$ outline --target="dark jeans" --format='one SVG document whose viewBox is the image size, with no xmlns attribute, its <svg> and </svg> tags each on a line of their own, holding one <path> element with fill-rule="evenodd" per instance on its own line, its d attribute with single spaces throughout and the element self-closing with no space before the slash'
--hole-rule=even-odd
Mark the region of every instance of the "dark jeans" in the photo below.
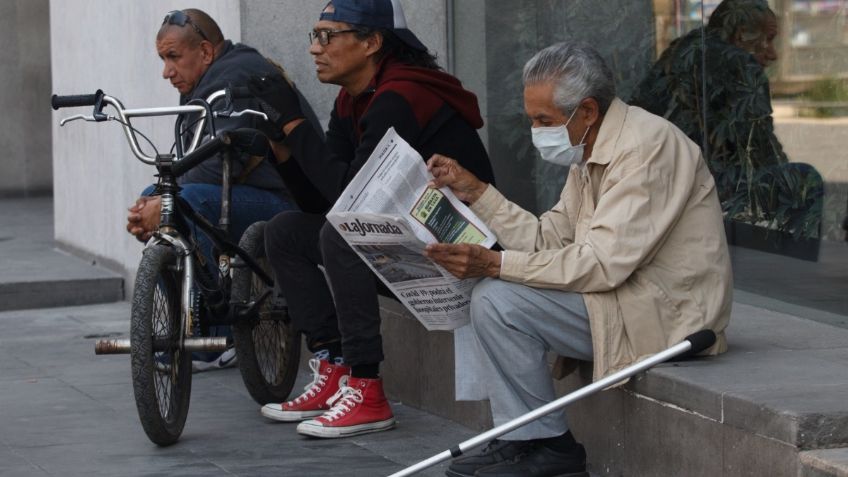
<svg viewBox="0 0 848 477">
<path fill-rule="evenodd" d="M 280 212 L 296 208 L 293 201 L 286 198 L 285 194 L 279 191 L 268 190 L 244 185 L 232 185 L 231 190 L 231 207 L 229 233 L 230 238 L 237 242 L 248 227 L 252 224 L 259 221 L 267 221 Z M 217 184 L 182 184 L 181 196 L 193 209 L 214 225 L 218 224 L 221 211 L 222 187 Z M 217 258 L 212 255 L 213 244 L 206 234 L 189 222 L 201 253 L 206 257 L 212 272 L 217 274 Z M 142 192 L 142 197 L 151 195 L 156 186 L 151 185 Z"/>
<path fill-rule="evenodd" d="M 314 352 L 321 349 L 323 344 L 340 340 L 346 365 L 355 366 L 380 363 L 383 359 L 379 309 L 375 278 L 368 267 L 321 215 L 291 211 L 281 213 L 268 222 L 265 233 L 266 251 L 278 285 L 288 304 L 289 312 L 294 326 L 305 335 L 308 348 Z M 323 265 L 326 274 L 320 270 L 319 265 Z"/>
</svg>

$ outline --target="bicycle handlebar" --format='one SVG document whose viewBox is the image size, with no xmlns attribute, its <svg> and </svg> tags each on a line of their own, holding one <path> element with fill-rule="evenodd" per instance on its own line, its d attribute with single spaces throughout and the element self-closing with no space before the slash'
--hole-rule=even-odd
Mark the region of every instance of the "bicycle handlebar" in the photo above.
<svg viewBox="0 0 848 477">
<path fill-rule="evenodd" d="M 150 165 L 156 164 L 158 158 L 143 153 L 140 149 L 135 129 L 131 125 L 131 118 L 142 117 L 190 114 L 198 114 L 197 119 L 193 122 L 191 143 L 185 150 L 186 155 L 198 148 L 207 122 L 219 117 L 235 117 L 247 114 L 251 114 L 267 119 L 264 113 L 247 109 L 235 112 L 231 109 L 222 111 L 214 111 L 210 118 L 208 105 L 224 98 L 248 98 L 253 96 L 247 87 L 232 87 L 213 92 L 206 99 L 203 105 L 198 104 L 168 107 L 133 109 L 125 109 L 123 105 L 118 99 L 105 94 L 100 89 L 93 95 L 53 95 L 51 101 L 53 108 L 57 109 L 67 107 L 94 106 L 94 112 L 91 116 L 83 115 L 77 115 L 60 120 L 60 125 L 64 126 L 68 122 L 76 120 L 93 121 L 97 122 L 115 120 L 121 123 L 131 150 L 136 157 L 143 162 Z M 114 116 L 103 113 L 103 108 L 108 105 L 113 107 L 118 115 Z M 177 157 L 183 157 L 183 151 L 179 147 Z"/>
<path fill-rule="evenodd" d="M 54 94 L 51 99 L 51 105 L 54 110 L 67 107 L 71 107 L 92 106 L 96 104 L 98 99 L 103 96 L 103 91 L 98 89 L 95 94 L 87 95 L 64 95 L 62 96 Z"/>
</svg>

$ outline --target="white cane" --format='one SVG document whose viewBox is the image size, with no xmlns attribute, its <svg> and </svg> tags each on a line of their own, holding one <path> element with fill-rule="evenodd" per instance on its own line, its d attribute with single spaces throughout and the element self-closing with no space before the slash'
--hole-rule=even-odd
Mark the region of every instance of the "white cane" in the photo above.
<svg viewBox="0 0 848 477">
<path fill-rule="evenodd" d="M 613 385 L 638 373 L 670 359 L 687 353 L 691 355 L 697 354 L 713 345 L 716 339 L 715 333 L 710 330 L 702 330 L 689 336 L 682 342 L 676 345 L 571 393 L 492 429 L 460 443 L 455 447 L 440 453 L 391 475 L 388 477 L 398 477 L 409 476 L 447 460 L 461 455 L 465 452 L 568 405 L 580 399 Z"/>
</svg>

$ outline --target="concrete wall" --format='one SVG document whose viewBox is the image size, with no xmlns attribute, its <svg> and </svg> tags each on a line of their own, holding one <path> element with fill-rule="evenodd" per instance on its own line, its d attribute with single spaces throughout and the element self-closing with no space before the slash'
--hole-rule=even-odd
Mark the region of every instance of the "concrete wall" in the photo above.
<svg viewBox="0 0 848 477">
<path fill-rule="evenodd" d="M 485 126 L 479 131 L 484 144 L 488 145 L 489 116 L 487 70 L 487 57 L 484 53 L 487 47 L 486 36 L 486 25 L 484 21 L 486 14 L 486 0 L 454 0 L 449 7 L 453 6 L 453 34 L 454 42 L 452 50 L 453 62 L 455 66 L 453 74 L 461 80 L 465 87 L 477 95 L 482 115 L 485 120 Z"/>
<path fill-rule="evenodd" d="M 3 87 L 0 91 L 0 111 L 4 112 L 0 120 L 0 149 L 4 152 L 0 159 L 0 196 L 11 195 L 29 195 L 49 193 L 52 185 L 51 144 L 49 137 L 50 110 L 48 100 L 51 86 L 50 61 L 49 0 L 6 0 L 0 3 L 0 43 L 3 47 L 0 51 L 0 83 Z"/>
<path fill-rule="evenodd" d="M 564 168 L 542 162 L 531 144 L 529 124 L 524 113 L 521 75 L 524 65 L 537 51 L 559 41 L 579 39 L 595 46 L 613 70 L 619 97 L 627 98 L 638 80 L 644 76 L 651 64 L 653 52 L 653 18 L 651 2 L 647 0 L 610 0 L 599 2 L 592 0 L 540 0 L 516 2 L 512 0 L 487 0 L 484 12 L 479 13 L 479 22 L 485 24 L 485 48 L 488 103 L 486 120 L 489 125 L 489 150 L 499 188 L 507 197 L 531 211 L 541 212 L 551 207 L 559 197 L 567 172 Z"/>
<path fill-rule="evenodd" d="M 154 168 L 141 164 L 129 151 L 123 132 L 117 123 L 92 123 L 74 122 L 60 128 L 58 122 L 60 118 L 80 113 L 90 114 L 90 108 L 72 108 L 53 113 L 53 148 L 55 236 L 60 244 L 81 254 L 95 257 L 131 278 L 139 260 L 141 246 L 124 231 L 126 210 L 145 186 L 153 181 Z M 130 108 L 175 105 L 179 94 L 161 76 L 162 66 L 155 49 L 155 36 L 166 12 L 186 7 L 184 2 L 161 0 L 118 2 L 106 0 L 55 0 L 50 2 L 50 26 L 53 91 L 59 94 L 89 94 L 99 88 L 123 101 Z M 240 41 L 241 29 L 238 0 L 206 0 L 201 7 L 218 21 L 226 37 Z M 153 140 L 163 152 L 167 152 L 172 142 L 173 120 L 169 118 L 139 120 L 134 124 Z"/>
</svg>

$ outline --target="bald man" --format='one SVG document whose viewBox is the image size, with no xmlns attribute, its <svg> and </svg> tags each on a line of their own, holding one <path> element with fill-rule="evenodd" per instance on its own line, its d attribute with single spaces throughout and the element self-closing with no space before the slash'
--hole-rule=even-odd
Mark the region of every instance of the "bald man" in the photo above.
<svg viewBox="0 0 848 477">
<path fill-rule="evenodd" d="M 249 77 L 279 74 L 278 68 L 253 48 L 226 40 L 216 22 L 204 12 L 196 9 L 172 11 L 165 16 L 156 38 L 156 49 L 164 65 L 162 75 L 180 94 L 180 105 L 185 104 L 194 99 L 204 99 L 213 92 L 231 86 L 245 86 Z M 239 154 L 232 168 L 230 237 L 237 242 L 249 225 L 255 222 L 268 220 L 280 212 L 296 208 L 272 162 L 266 158 L 268 146 L 265 138 L 259 133 L 250 149 Z M 214 225 L 219 221 L 222 190 L 222 162 L 220 158 L 213 158 L 194 168 L 178 179 L 182 198 Z M 144 242 L 157 230 L 160 217 L 160 200 L 153 185 L 142 192 L 142 197 L 129 209 L 127 231 Z M 195 371 L 228 367 L 235 364 L 235 354 L 230 350 L 222 355 L 208 356 L 195 354 Z M 243 116 L 235 118 L 216 118 L 215 126 L 218 131 L 241 128 L 261 128 L 265 123 L 254 116 Z M 217 259 L 212 256 L 212 242 L 201 232 L 195 236 L 201 251 L 207 259 L 210 273 L 217 273 Z M 235 110 L 251 109 L 261 110 L 255 99 L 239 99 L 234 101 Z M 313 118 L 312 110 L 301 95 L 301 109 Z M 182 137 L 185 144 L 191 139 L 188 134 Z M 213 335 L 228 330 L 212 330 Z"/>
</svg>

